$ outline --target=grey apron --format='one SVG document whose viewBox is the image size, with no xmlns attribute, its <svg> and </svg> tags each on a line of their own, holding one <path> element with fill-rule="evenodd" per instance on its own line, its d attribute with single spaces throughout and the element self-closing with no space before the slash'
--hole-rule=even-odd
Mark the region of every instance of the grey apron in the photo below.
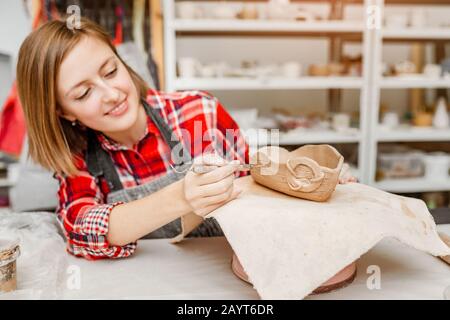
<svg viewBox="0 0 450 320">
<path fill-rule="evenodd" d="M 171 151 L 177 146 L 183 150 L 183 155 L 186 159 L 178 164 L 171 165 L 171 169 L 163 176 L 145 184 L 130 188 L 125 189 L 122 184 L 114 164 L 110 156 L 101 146 L 94 131 L 88 130 L 88 146 L 86 156 L 86 161 L 89 173 L 100 183 L 100 178 L 105 179 L 108 184 L 110 191 L 107 197 L 107 203 L 112 203 L 120 201 L 124 202 L 128 202 L 136 200 L 151 194 L 183 178 L 191 165 L 191 156 L 182 143 L 172 135 L 172 131 L 168 125 L 156 109 L 150 107 L 145 100 L 141 100 L 147 114 L 152 120 L 160 132 L 163 139 L 169 146 Z M 206 220 L 190 233 L 187 237 L 223 236 L 223 232 L 214 217 Z M 181 225 L 181 219 L 179 218 L 146 235 L 144 239 L 165 238 L 172 238 L 180 234 L 182 230 Z M 158 210 L 158 208 L 149 208 L 149 210 Z"/>
</svg>

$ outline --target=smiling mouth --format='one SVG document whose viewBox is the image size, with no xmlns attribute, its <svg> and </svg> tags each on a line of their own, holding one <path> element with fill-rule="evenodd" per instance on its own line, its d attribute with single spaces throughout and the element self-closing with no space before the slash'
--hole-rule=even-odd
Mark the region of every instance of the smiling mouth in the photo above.
<svg viewBox="0 0 450 320">
<path fill-rule="evenodd" d="M 117 104 L 117 106 L 106 113 L 104 114 L 107 115 L 117 115 L 122 113 L 127 107 L 127 102 L 125 98 L 118 106 Z"/>
</svg>

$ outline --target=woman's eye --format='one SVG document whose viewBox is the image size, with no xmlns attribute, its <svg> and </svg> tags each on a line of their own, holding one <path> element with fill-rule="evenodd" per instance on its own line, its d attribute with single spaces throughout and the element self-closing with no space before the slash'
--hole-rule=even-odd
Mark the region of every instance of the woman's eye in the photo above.
<svg viewBox="0 0 450 320">
<path fill-rule="evenodd" d="M 76 99 L 76 100 L 80 100 L 84 99 L 87 95 L 89 93 L 90 89 L 87 89 L 82 95 L 77 98 Z"/>
<path fill-rule="evenodd" d="M 106 74 L 106 78 L 107 77 L 111 76 L 115 74 L 117 70 L 117 68 L 114 69 L 108 73 Z"/>
</svg>

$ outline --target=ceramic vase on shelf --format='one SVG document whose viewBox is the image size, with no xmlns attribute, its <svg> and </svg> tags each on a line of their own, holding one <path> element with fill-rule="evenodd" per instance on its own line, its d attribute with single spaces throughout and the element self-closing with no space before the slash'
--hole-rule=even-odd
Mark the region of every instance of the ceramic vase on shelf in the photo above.
<svg viewBox="0 0 450 320">
<path fill-rule="evenodd" d="M 447 111 L 447 104 L 445 98 L 441 97 L 440 97 L 436 106 L 436 109 L 433 118 L 433 125 L 435 128 L 442 129 L 448 128 L 450 124 L 449 117 L 449 115 Z"/>
</svg>

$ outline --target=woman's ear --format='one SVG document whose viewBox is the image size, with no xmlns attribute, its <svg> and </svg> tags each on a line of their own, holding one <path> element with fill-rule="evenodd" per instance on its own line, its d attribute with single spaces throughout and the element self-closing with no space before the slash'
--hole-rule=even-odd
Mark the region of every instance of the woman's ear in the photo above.
<svg viewBox="0 0 450 320">
<path fill-rule="evenodd" d="M 60 117 L 65 119 L 70 122 L 73 122 L 77 120 L 76 117 L 69 113 L 64 111 L 59 105 L 57 108 L 57 115 Z"/>
</svg>

